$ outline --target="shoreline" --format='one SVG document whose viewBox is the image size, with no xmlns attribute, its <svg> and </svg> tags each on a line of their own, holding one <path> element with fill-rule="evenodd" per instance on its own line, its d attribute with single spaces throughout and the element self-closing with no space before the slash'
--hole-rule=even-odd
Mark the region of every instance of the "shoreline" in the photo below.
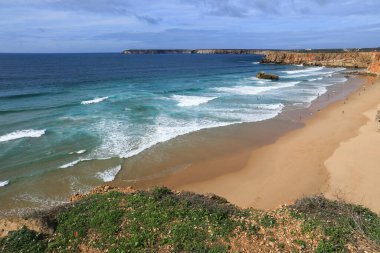
<svg viewBox="0 0 380 253">
<path fill-rule="evenodd" d="M 344 83 L 340 83 L 327 87 L 329 91 L 312 102 L 310 107 L 295 110 L 289 109 L 272 119 L 259 122 L 237 124 L 233 125 L 209 129 L 205 129 L 181 136 L 155 146 L 145 151 L 141 155 L 124 160 L 123 168 L 111 184 L 115 186 L 131 186 L 137 189 L 145 189 L 157 185 L 165 185 L 171 188 L 180 190 L 188 188 L 181 188 L 195 183 L 211 181 L 223 175 L 241 171 L 249 162 L 252 150 L 277 143 L 278 139 L 287 134 L 303 128 L 306 120 L 321 108 L 323 108 L 328 104 L 343 98 L 358 87 L 359 77 L 354 76 Z M 203 193 L 213 191 L 199 191 L 195 189 L 191 191 Z M 144 171 L 138 168 L 144 166 Z M 127 179 L 132 176 L 132 180 Z"/>
<path fill-rule="evenodd" d="M 241 207 L 252 207 L 262 209 L 273 209 L 282 204 L 290 203 L 306 195 L 325 194 L 331 198 L 328 194 L 330 173 L 323 164 L 345 140 L 355 137 L 356 131 L 368 121 L 362 114 L 377 105 L 376 100 L 380 95 L 379 85 L 370 85 L 375 82 L 380 83 L 372 77 L 366 77 L 358 89 L 351 91 L 348 98 L 335 96 L 337 100 L 327 106 L 322 103 L 315 103 L 310 107 L 317 112 L 304 120 L 304 126 L 290 130 L 276 140 L 258 147 L 252 148 L 239 158 L 236 154 L 228 157 L 221 157 L 211 160 L 202 162 L 171 174 L 160 180 L 153 180 L 148 183 L 140 184 L 140 187 L 145 188 L 156 184 L 163 185 L 179 190 L 193 191 L 199 193 L 213 193 L 224 197 L 229 201 Z M 218 172 L 207 176 L 202 175 L 207 173 L 207 167 L 212 168 Z M 239 162 L 240 168 L 229 169 L 228 164 Z M 226 164 L 222 168 L 215 168 L 218 164 Z M 318 107 L 324 108 L 320 112 Z M 244 155 L 247 160 L 242 160 Z M 327 135 L 330 138 L 322 138 Z M 376 207 L 374 211 L 380 211 Z M 361 204 L 360 200 L 355 202 Z"/>
</svg>

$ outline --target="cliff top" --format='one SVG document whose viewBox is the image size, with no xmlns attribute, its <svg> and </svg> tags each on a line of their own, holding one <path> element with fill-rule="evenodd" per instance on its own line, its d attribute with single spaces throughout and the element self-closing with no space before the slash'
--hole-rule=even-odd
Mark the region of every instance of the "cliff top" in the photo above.
<svg viewBox="0 0 380 253">
<path fill-rule="evenodd" d="M 41 221 L 54 229 L 50 232 L 39 233 L 25 227 L 9 233 L 7 237 L 0 239 L 0 252 L 7 252 L 156 252 L 302 252 L 341 252 L 345 251 L 356 252 L 374 252 L 380 250 L 380 217 L 365 208 L 336 201 L 331 201 L 319 196 L 299 200 L 293 206 L 284 206 L 272 211 L 264 211 L 249 209 L 241 209 L 229 203 L 223 198 L 213 195 L 200 195 L 188 192 L 174 192 L 166 188 L 158 188 L 148 191 L 135 191 L 129 188 L 123 189 L 108 186 L 95 190 L 92 194 L 75 197 L 74 202 L 57 210 L 39 214 Z"/>
</svg>

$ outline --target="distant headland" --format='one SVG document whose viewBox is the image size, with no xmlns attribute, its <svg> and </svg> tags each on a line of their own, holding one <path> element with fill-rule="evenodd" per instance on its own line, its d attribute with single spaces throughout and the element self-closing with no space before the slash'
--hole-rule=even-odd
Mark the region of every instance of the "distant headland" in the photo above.
<svg viewBox="0 0 380 253">
<path fill-rule="evenodd" d="M 379 75 L 380 73 L 380 48 L 360 48 L 356 49 L 311 49 L 289 50 L 254 49 L 140 49 L 124 50 L 122 54 L 258 54 L 265 55 L 261 62 L 264 63 L 287 64 L 295 64 L 309 66 L 345 67 L 346 68 L 358 68 L 367 69 L 367 73 Z"/>
</svg>

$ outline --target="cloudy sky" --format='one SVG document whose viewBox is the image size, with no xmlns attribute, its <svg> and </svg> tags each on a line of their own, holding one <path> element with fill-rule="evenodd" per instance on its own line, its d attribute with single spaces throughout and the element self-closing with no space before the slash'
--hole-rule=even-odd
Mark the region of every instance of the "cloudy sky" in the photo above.
<svg viewBox="0 0 380 253">
<path fill-rule="evenodd" d="M 124 49 L 149 48 L 262 48 L 283 48 L 287 49 L 308 48 L 380 47 L 380 0 L 0 0 L 0 52 L 118 52 Z"/>
</svg>

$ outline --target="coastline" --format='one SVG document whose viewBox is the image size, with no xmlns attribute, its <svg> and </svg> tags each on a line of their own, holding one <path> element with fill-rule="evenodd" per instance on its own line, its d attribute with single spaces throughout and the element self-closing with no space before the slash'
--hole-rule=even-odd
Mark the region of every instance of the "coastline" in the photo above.
<svg viewBox="0 0 380 253">
<path fill-rule="evenodd" d="M 368 119 L 362 114 L 378 105 L 377 99 L 380 95 L 379 81 L 372 77 L 366 77 L 358 90 L 352 91 L 345 101 L 345 96 L 334 95 L 336 102 L 330 101 L 326 108 L 322 97 L 320 103 L 314 103 L 310 108 L 317 112 L 311 117 L 305 118 L 303 127 L 299 126 L 282 135 L 277 140 L 262 145 L 240 154 L 240 158 L 237 154 L 204 161 L 168 175 L 158 180 L 154 180 L 134 185 L 145 188 L 157 184 L 165 185 L 178 190 L 193 191 L 199 193 L 212 193 L 223 196 L 229 201 L 241 207 L 252 207 L 262 209 L 273 209 L 282 204 L 289 203 L 304 196 L 316 194 L 324 194 L 333 199 L 332 189 L 339 186 L 340 179 L 330 180 L 332 174 L 330 170 L 326 168 L 325 163 L 342 143 L 356 136 L 358 129 L 367 123 Z M 352 202 L 366 205 L 376 211 L 380 211 L 376 204 L 368 204 L 369 202 L 361 202 L 360 198 L 346 197 L 341 193 L 339 197 Z M 238 163 L 240 167 L 231 169 L 229 165 Z M 212 168 L 213 172 L 209 172 L 207 168 Z M 370 172 L 368 177 L 373 176 Z M 225 166 L 216 167 L 221 164 Z M 298 113 L 292 116 L 297 117 Z M 323 108 L 320 112 L 318 108 Z"/>
</svg>

